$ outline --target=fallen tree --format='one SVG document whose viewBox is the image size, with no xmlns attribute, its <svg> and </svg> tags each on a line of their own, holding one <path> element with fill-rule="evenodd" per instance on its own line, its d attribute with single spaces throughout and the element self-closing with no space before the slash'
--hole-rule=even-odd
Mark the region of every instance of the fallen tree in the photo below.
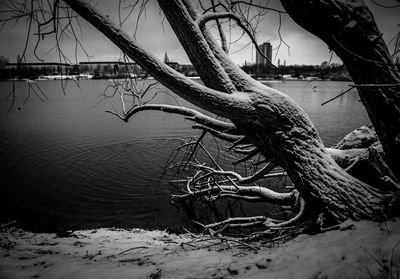
<svg viewBox="0 0 400 279">
<path fill-rule="evenodd" d="M 208 22 L 224 19 L 231 19 L 254 41 L 252 33 L 233 7 L 241 3 L 234 2 L 222 12 L 217 12 L 215 3 L 206 13 L 200 14 L 189 0 L 158 0 L 158 4 L 204 84 L 200 84 L 184 76 L 157 59 L 141 47 L 139 43 L 124 32 L 120 26 L 98 11 L 93 5 L 82 0 L 63 0 L 64 7 L 56 0 L 53 12 L 58 8 L 71 9 L 97 29 L 123 51 L 125 55 L 137 63 L 162 84 L 174 93 L 198 107 L 216 115 L 218 119 L 204 115 L 198 111 L 179 106 L 139 103 L 128 109 L 124 108 L 122 114 L 112 112 L 125 122 L 144 110 L 155 110 L 182 115 L 194 122 L 194 128 L 204 131 L 201 136 L 185 145 L 194 147 L 189 158 L 175 166 L 188 168 L 192 171 L 190 177 L 184 180 L 185 194 L 172 196 L 174 202 L 201 197 L 206 200 L 235 199 L 266 202 L 290 208 L 294 211 L 288 220 L 276 220 L 266 215 L 251 217 L 233 217 L 223 221 L 201 226 L 209 232 L 220 232 L 228 227 L 263 226 L 266 231 L 293 226 L 305 221 L 309 225 L 325 219 L 324 225 L 351 219 L 383 220 L 392 215 L 399 189 L 400 167 L 400 113 L 399 72 L 394 65 L 368 8 L 360 1 L 327 0 L 323 1 L 282 1 L 283 6 L 295 21 L 321 38 L 342 58 L 352 77 L 369 114 L 377 135 L 370 129 L 364 127 L 346 138 L 334 148 L 325 148 L 309 116 L 288 96 L 253 79 L 245 73 L 230 59 L 223 42 L 221 47 L 207 27 Z M 258 155 L 257 168 L 248 176 L 222 169 L 209 153 L 212 164 L 205 164 L 195 159 L 194 152 L 201 147 L 207 153 L 201 142 L 206 132 L 231 144 L 229 149 L 244 155 L 236 164 L 245 163 Z M 295 187 L 292 191 L 277 192 L 256 182 L 279 176 L 288 176 Z M 46 24 L 58 18 L 52 17 Z M 224 32 L 219 28 L 222 39 Z M 283 171 L 277 172 L 278 167 Z"/>
</svg>

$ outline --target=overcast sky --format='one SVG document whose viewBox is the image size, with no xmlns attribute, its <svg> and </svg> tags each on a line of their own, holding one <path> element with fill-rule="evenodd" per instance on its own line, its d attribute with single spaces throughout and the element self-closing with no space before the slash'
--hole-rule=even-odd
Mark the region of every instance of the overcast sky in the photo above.
<svg viewBox="0 0 400 279">
<path fill-rule="evenodd" d="M 287 64 L 321 64 L 322 61 L 329 60 L 330 54 L 326 45 L 320 40 L 295 24 L 288 15 L 283 15 L 282 20 L 281 33 L 283 38 L 290 46 L 290 54 L 286 46 L 282 45 L 279 51 L 273 50 L 273 61 L 276 65 L 279 58 L 282 64 L 285 59 Z M 162 60 L 166 51 L 171 61 L 175 61 L 184 64 L 190 62 L 166 21 L 162 24 L 163 18 L 156 3 L 152 1 L 147 7 L 146 16 L 141 18 L 137 34 L 137 39 L 139 43 L 154 54 L 154 55 Z M 78 35 L 88 53 L 92 56 L 91 61 L 116 61 L 120 56 L 120 51 L 100 33 L 87 24 L 82 23 L 83 33 Z M 27 31 L 26 23 L 22 22 L 14 27 L 7 25 L 0 31 L 0 55 L 10 59 L 10 62 L 16 62 L 16 55 L 23 53 Z M 366 0 L 366 4 L 371 8 L 378 26 L 384 34 L 384 38 L 388 43 L 400 29 L 399 24 L 400 8 L 390 9 L 377 6 Z M 279 18 L 277 13 L 269 12 L 259 26 L 257 40 L 260 44 L 265 41 L 270 41 L 275 49 L 278 45 L 279 39 L 278 32 Z M 242 49 L 248 42 L 247 37 L 230 46 L 231 56 L 236 63 L 241 65 L 245 62 L 255 62 L 255 54 L 250 45 Z M 52 48 L 54 41 L 49 39 L 42 40 L 38 52 L 39 56 L 49 62 L 58 62 L 59 58 L 55 52 L 46 53 Z M 117 19 L 116 0 L 110 1 L 103 0 L 98 2 L 98 8 L 113 19 Z M 61 44 L 65 53 L 74 61 L 75 41 L 65 38 Z M 35 37 L 31 38 L 27 54 L 27 62 L 39 62 L 32 54 L 32 49 L 36 42 Z M 125 30 L 132 35 L 134 28 L 134 14 L 132 20 L 125 23 Z M 275 8 L 282 9 L 278 0 L 270 0 L 270 6 Z M 78 61 L 89 61 L 84 53 L 79 50 L 78 55 Z M 395 0 L 374 0 L 387 5 L 399 3 Z M 233 31 L 231 40 L 234 41 L 240 31 Z M 341 62 L 338 58 L 334 57 L 332 62 Z M 4 17 L 4 13 L 0 13 L 0 17 Z M 228 39 L 231 33 L 227 33 Z"/>
</svg>

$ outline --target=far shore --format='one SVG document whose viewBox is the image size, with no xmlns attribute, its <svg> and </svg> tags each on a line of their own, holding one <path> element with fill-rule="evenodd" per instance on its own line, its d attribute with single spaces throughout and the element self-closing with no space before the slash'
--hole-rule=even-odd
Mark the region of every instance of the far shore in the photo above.
<svg viewBox="0 0 400 279">
<path fill-rule="evenodd" d="M 20 78 L 4 79 L 0 80 L 1 81 L 23 81 L 28 82 L 56 80 L 85 80 L 89 79 L 94 80 L 102 80 L 121 79 L 125 79 L 130 77 L 119 76 L 121 75 L 115 76 L 94 76 L 90 74 L 85 74 L 83 75 L 53 75 L 41 76 L 37 78 Z M 348 78 L 340 79 L 342 78 L 324 79 L 318 78 L 316 77 L 298 78 L 287 77 L 278 79 L 270 78 L 253 78 L 261 82 L 275 82 L 298 81 L 305 81 L 309 82 L 316 81 L 352 81 Z M 148 76 L 144 76 L 142 77 L 131 77 L 133 78 L 145 80 L 154 80 L 154 77 Z M 193 79 L 200 79 L 200 76 L 187 76 L 188 78 Z"/>
</svg>

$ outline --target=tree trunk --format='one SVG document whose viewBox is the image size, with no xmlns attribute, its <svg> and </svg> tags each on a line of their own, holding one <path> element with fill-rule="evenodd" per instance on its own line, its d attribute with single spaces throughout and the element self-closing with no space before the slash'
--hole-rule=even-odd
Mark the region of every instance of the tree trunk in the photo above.
<svg viewBox="0 0 400 279">
<path fill-rule="evenodd" d="M 276 96 L 272 96 L 272 100 L 266 101 L 265 97 L 260 98 L 260 93 L 256 98 L 254 105 L 257 109 L 257 113 L 261 119 L 266 119 L 257 126 L 257 118 L 244 124 L 252 129 L 248 132 L 255 139 L 255 143 L 263 153 L 265 157 L 272 155 L 287 172 L 311 210 L 316 213 L 324 212 L 334 219 L 341 221 L 348 218 L 355 219 L 373 219 L 377 220 L 385 218 L 385 207 L 388 203 L 383 192 L 364 183 L 353 177 L 337 165 L 323 144 L 317 132 L 306 114 L 292 103 L 286 100 L 281 100 Z M 272 106 L 276 110 L 271 113 Z"/>
<path fill-rule="evenodd" d="M 375 128 L 384 150 L 387 162 L 399 181 L 400 178 L 400 73 L 392 61 L 381 33 L 376 25 L 372 14 L 362 1 L 358 0 L 345 1 L 341 0 L 324 0 L 320 1 L 310 0 L 301 1 L 291 0 L 281 0 L 284 7 L 294 21 L 307 30 L 322 39 L 343 61 L 356 85 L 361 99 Z M 380 84 L 383 86 L 375 86 Z"/>
</svg>

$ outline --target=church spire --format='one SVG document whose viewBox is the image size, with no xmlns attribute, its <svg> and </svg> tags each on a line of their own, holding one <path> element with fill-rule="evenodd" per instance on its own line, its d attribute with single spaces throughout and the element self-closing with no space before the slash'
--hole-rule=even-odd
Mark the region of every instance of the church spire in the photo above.
<svg viewBox="0 0 400 279">
<path fill-rule="evenodd" d="M 165 52 L 164 61 L 164 63 L 169 63 L 170 61 L 168 57 L 167 52 Z"/>
</svg>

